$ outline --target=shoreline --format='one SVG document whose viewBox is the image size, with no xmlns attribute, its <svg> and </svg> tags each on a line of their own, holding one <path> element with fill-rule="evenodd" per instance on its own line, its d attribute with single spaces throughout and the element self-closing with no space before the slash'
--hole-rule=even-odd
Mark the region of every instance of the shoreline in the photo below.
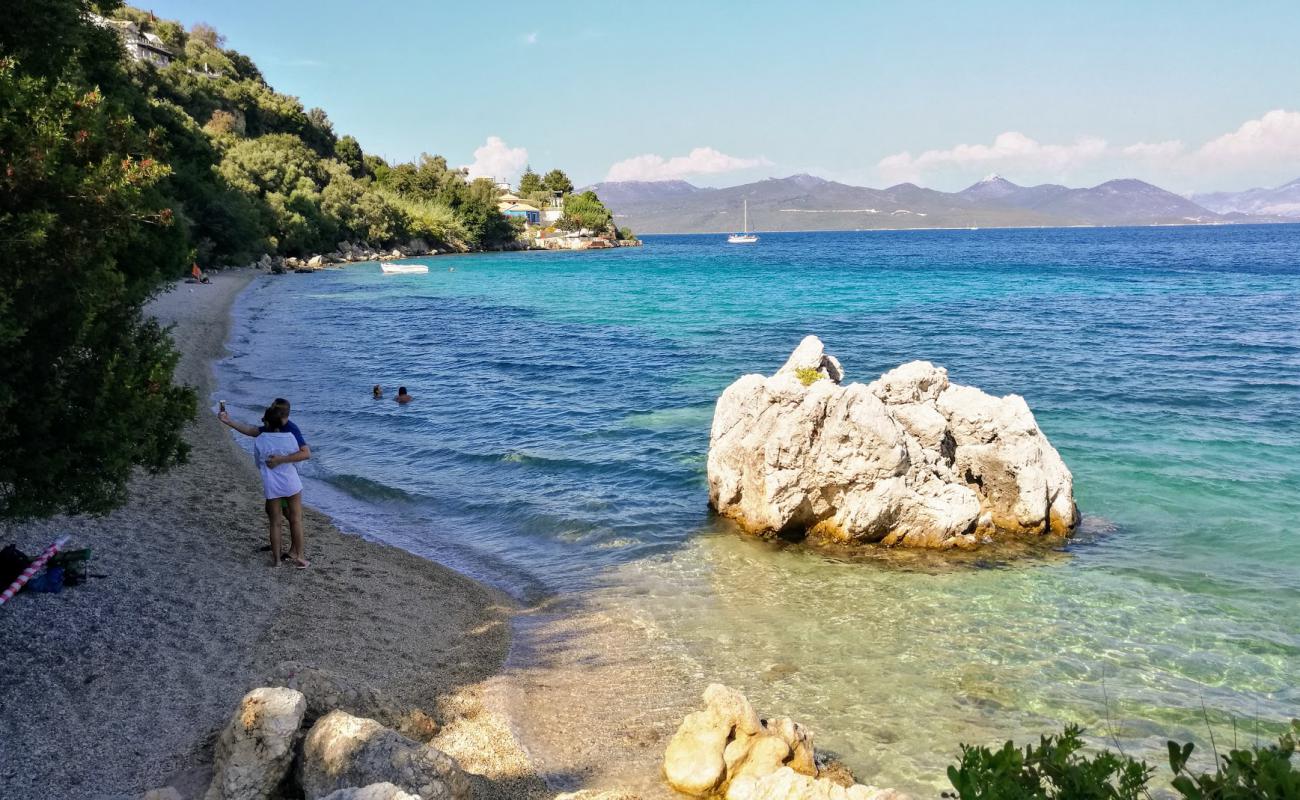
<svg viewBox="0 0 1300 800">
<path fill-rule="evenodd" d="M 510 620 L 519 609 L 505 594 L 432 561 L 386 544 L 343 533 L 305 497 L 304 519 L 310 570 L 272 569 L 265 565 L 265 522 L 257 474 L 244 452 L 206 406 L 215 389 L 214 362 L 224 356 L 234 300 L 259 272 L 228 269 L 212 276 L 212 284 L 177 284 L 154 299 L 145 312 L 170 325 L 181 357 L 174 379 L 196 386 L 201 408 L 185 432 L 192 449 L 188 462 L 161 476 L 135 475 L 128 505 L 102 518 L 58 518 L 9 527 L 3 537 L 26 552 L 38 551 L 62 531 L 72 534 L 74 545 L 93 549 L 90 582 L 57 595 L 22 594 L 7 606 L 0 627 L 6 678 L 1 686 L 0 795 L 32 797 L 137 797 L 148 789 L 171 784 L 189 798 L 205 791 L 213 742 L 245 692 L 261 684 L 281 661 L 305 662 L 380 690 L 390 703 L 427 712 L 441 727 L 432 743 L 457 759 L 472 778 L 476 798 L 544 798 L 553 796 L 495 706 L 494 678 L 503 674 L 511 643 Z"/>
</svg>

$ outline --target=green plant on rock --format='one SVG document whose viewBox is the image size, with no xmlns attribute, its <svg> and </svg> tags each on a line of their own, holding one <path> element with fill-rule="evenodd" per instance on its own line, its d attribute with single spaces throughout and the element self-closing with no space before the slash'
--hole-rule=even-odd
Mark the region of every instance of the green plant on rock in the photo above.
<svg viewBox="0 0 1300 800">
<path fill-rule="evenodd" d="M 795 374 L 804 386 L 810 386 L 817 381 L 825 377 L 818 368 L 811 367 L 800 367 L 796 369 Z"/>
</svg>

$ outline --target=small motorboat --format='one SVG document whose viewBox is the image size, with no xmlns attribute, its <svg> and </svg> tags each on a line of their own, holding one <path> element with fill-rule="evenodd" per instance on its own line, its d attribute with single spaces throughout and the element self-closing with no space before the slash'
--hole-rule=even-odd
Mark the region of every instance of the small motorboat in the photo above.
<svg viewBox="0 0 1300 800">
<path fill-rule="evenodd" d="M 428 273 L 429 269 L 427 265 L 421 264 L 405 264 L 384 263 L 380 264 L 383 274 L 419 274 Z"/>
</svg>

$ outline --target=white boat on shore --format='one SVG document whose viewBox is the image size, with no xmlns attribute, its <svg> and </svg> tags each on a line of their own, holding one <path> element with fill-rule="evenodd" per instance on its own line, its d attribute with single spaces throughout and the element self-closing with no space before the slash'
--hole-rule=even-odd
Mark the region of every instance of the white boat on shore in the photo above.
<svg viewBox="0 0 1300 800">
<path fill-rule="evenodd" d="M 419 264 L 400 264 L 384 263 L 380 265 L 383 274 L 417 274 L 428 273 L 429 269 L 427 265 Z"/>
<path fill-rule="evenodd" d="M 748 233 L 747 200 L 744 201 L 743 224 L 742 233 L 734 233 L 728 236 L 727 242 L 731 244 L 754 243 L 758 241 L 758 236 Z"/>
</svg>

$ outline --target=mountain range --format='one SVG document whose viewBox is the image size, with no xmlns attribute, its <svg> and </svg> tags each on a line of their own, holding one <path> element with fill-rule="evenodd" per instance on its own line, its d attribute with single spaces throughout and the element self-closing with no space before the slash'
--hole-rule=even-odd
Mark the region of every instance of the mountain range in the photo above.
<svg viewBox="0 0 1300 800">
<path fill-rule="evenodd" d="M 750 228 L 761 231 L 885 229 L 898 228 L 1045 227 L 1284 222 L 1287 216 L 1300 217 L 1300 207 L 1289 215 L 1279 212 L 1286 200 L 1261 202 L 1256 210 L 1245 210 L 1249 200 L 1213 202 L 1218 207 L 1207 207 L 1200 196 L 1189 199 L 1136 179 L 1112 180 L 1090 188 L 1074 188 L 1053 184 L 1023 187 L 995 174 L 959 192 L 942 192 L 904 183 L 882 189 L 853 186 L 804 174 L 724 188 L 701 188 L 684 181 L 604 182 L 591 187 L 614 214 L 618 226 L 628 225 L 637 233 L 713 233 L 740 230 L 742 201 L 748 201 Z M 1282 192 L 1291 186 L 1295 202 L 1300 203 L 1300 180 L 1271 191 Z"/>
<path fill-rule="evenodd" d="M 1257 188 L 1239 192 L 1220 192 L 1190 195 L 1193 201 L 1211 210 L 1221 213 L 1240 212 L 1238 213 L 1300 218 L 1300 178 L 1275 188 Z"/>
</svg>

